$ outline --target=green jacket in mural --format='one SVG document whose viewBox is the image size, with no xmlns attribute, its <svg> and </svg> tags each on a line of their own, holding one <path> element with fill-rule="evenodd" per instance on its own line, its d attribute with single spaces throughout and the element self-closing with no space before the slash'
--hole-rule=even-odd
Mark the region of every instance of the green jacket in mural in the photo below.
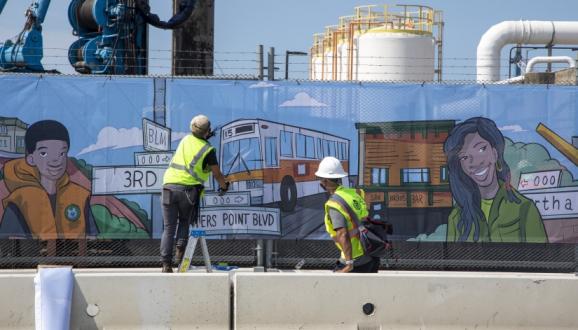
<svg viewBox="0 0 578 330">
<path fill-rule="evenodd" d="M 478 242 L 521 242 L 544 243 L 548 241 L 544 225 L 539 212 L 533 201 L 522 195 L 513 188 L 514 195 L 522 202 L 518 203 L 508 201 L 505 188 L 501 184 L 492 204 L 488 221 L 480 223 L 480 234 Z M 460 236 L 457 225 L 460 218 L 460 208 L 456 205 L 448 217 L 447 241 L 458 241 Z M 474 242 L 474 229 L 473 225 L 466 242 Z"/>
</svg>

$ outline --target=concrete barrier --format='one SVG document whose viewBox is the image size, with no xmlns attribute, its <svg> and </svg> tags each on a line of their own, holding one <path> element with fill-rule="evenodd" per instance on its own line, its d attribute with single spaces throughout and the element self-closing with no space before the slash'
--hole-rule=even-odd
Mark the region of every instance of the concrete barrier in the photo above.
<svg viewBox="0 0 578 330">
<path fill-rule="evenodd" d="M 228 274 L 206 274 L 198 273 L 174 274 L 148 273 L 130 273 L 126 272 L 105 273 L 75 272 L 75 278 L 70 325 L 70 329 L 212 329 L 228 329 L 230 325 L 230 282 Z M 0 274 L 0 329 L 34 329 L 34 273 L 28 274 Z"/>
<path fill-rule="evenodd" d="M 34 279 L 35 273 L 14 273 L 10 274 L 0 274 L 0 329 L 34 329 L 35 321 L 35 308 L 34 310 L 35 294 Z"/>
<path fill-rule="evenodd" d="M 578 298 L 578 278 L 573 274 L 536 274 L 441 272 L 384 272 L 377 274 L 333 274 L 329 272 L 271 273 L 237 273 L 233 275 L 234 295 L 234 309 L 231 305 L 231 282 L 227 273 L 207 274 L 203 273 L 165 274 L 146 272 L 129 272 L 125 268 L 122 272 L 82 271 L 75 270 L 75 285 L 72 304 L 71 329 L 229 329 L 232 309 L 234 329 L 477 329 L 578 329 L 578 314 L 574 311 Z M 34 273 L 5 273 L 0 273 L 0 329 L 34 329 Z M 373 304 L 374 310 L 365 315 L 362 307 L 368 303 Z"/>
<path fill-rule="evenodd" d="M 196 273 L 180 274 L 94 274 L 80 273 L 76 276 L 76 284 L 74 290 L 71 329 L 227 329 L 230 325 L 230 283 L 228 274 L 200 274 Z"/>
<path fill-rule="evenodd" d="M 483 273 L 385 272 L 378 274 L 330 274 L 309 273 L 289 274 L 285 273 L 237 274 L 234 281 L 234 329 L 481 329 L 578 329 L 578 315 L 576 309 L 578 298 L 578 279 L 572 274 L 509 274 Z M 374 311 L 367 316 L 363 311 L 363 306 L 368 303 L 374 304 Z"/>
</svg>

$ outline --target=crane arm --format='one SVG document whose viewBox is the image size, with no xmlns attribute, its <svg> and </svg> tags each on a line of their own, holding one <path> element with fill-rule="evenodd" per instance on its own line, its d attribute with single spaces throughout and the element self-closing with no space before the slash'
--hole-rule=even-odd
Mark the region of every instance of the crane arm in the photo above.
<svg viewBox="0 0 578 330">
<path fill-rule="evenodd" d="M 0 14 L 1 14 L 7 2 L 7 0 L 0 0 Z"/>
<path fill-rule="evenodd" d="M 42 24 L 46 16 L 51 0 L 36 0 L 31 4 L 26 12 L 26 21 L 24 27 L 15 40 L 7 40 L 3 43 L 0 43 L 0 70 L 9 70 L 29 72 L 33 72 L 44 71 L 41 61 L 43 56 L 42 31 Z M 8 0 L 0 0 L 0 12 L 1 12 Z"/>
</svg>

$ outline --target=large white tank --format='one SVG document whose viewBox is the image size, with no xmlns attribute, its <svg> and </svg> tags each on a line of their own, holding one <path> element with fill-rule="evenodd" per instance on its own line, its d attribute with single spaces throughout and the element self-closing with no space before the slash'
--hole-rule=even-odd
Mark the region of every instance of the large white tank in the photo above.
<svg viewBox="0 0 578 330">
<path fill-rule="evenodd" d="M 323 57 L 324 61 L 323 64 L 323 70 L 322 79 L 325 80 L 333 80 L 333 51 L 329 50 L 324 52 L 324 56 Z"/>
<path fill-rule="evenodd" d="M 432 81 L 434 77 L 435 42 L 433 37 L 428 34 L 389 30 L 382 28 L 375 28 L 369 30 L 361 35 L 358 40 L 358 62 L 356 66 L 356 80 L 401 81 Z"/>
<path fill-rule="evenodd" d="M 338 28 L 331 26 L 326 27 L 323 44 L 323 66 L 322 79 L 327 80 L 421 81 L 432 81 L 436 73 L 441 79 L 442 40 L 443 30 L 442 12 L 427 6 L 415 5 L 378 6 L 372 5 L 355 7 L 355 15 L 340 17 Z"/>
<path fill-rule="evenodd" d="M 348 66 L 348 44 L 347 40 L 342 40 L 338 43 L 337 50 L 337 66 L 336 64 L 337 70 L 337 80 L 347 80 Z"/>
<path fill-rule="evenodd" d="M 312 70 L 311 74 L 310 79 L 315 80 L 321 80 L 322 74 L 322 68 L 323 70 L 322 64 L 323 58 L 321 54 L 319 54 L 313 56 L 311 66 L 312 66 Z"/>
</svg>

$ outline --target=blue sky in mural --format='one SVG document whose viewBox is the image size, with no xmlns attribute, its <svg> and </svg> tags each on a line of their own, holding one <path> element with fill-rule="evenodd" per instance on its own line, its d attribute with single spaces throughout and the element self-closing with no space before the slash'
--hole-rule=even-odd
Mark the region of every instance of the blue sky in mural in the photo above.
<svg viewBox="0 0 578 330">
<path fill-rule="evenodd" d="M 234 120 L 258 118 L 333 134 L 350 140 L 350 173 L 356 176 L 358 164 L 358 134 L 354 125 L 359 122 L 383 122 L 417 120 L 463 120 L 475 116 L 483 116 L 493 119 L 504 135 L 515 142 L 539 144 L 547 149 L 551 157 L 559 162 L 578 179 L 578 168 L 536 132 L 536 126 L 542 122 L 568 142 L 578 133 L 577 90 L 571 87 L 454 85 L 314 83 L 201 80 L 167 80 L 167 101 L 166 123 L 172 130 L 172 149 L 176 148 L 178 141 L 188 130 L 191 117 L 199 113 L 206 113 L 211 119 L 214 127 L 226 124 Z M 143 152 L 142 117 L 152 119 L 153 111 L 153 80 L 143 78 L 49 77 L 1 76 L 0 80 L 2 97 L 4 101 L 3 116 L 16 117 L 28 124 L 43 119 L 54 119 L 60 121 L 69 129 L 71 137 L 70 156 L 82 159 L 94 166 L 130 166 L 135 164 L 134 152 Z M 150 195 L 125 195 L 122 197 L 137 201 L 145 210 L 150 208 Z M 217 137 L 211 141 L 216 146 L 220 145 Z"/>
<path fill-rule="evenodd" d="M 576 111 L 576 90 L 569 87 L 548 88 L 543 86 L 428 85 L 412 84 L 403 85 L 324 83 L 315 83 L 230 81 L 168 80 L 167 85 L 167 124 L 172 130 L 173 149 L 188 129 L 190 118 L 196 113 L 204 113 L 210 116 L 215 127 L 242 118 L 260 118 L 334 134 L 351 140 L 351 168 L 354 173 L 357 169 L 357 133 L 354 126 L 356 122 L 404 121 L 411 120 L 462 120 L 475 116 L 483 116 L 493 119 L 504 134 L 515 142 L 548 144 L 535 130 L 538 123 L 543 123 L 569 142 L 575 134 L 578 118 Z M 51 118 L 61 121 L 71 132 L 72 137 L 70 155 L 81 158 L 94 165 L 128 165 L 134 163 L 134 152 L 142 151 L 142 117 L 152 119 L 153 87 L 151 79 L 49 77 L 45 78 L 4 76 L 3 92 L 13 97 L 5 98 L 6 115 L 17 117 L 29 124 L 41 119 Z M 577 168 L 555 149 L 548 146 L 549 153 L 578 177 Z"/>
</svg>

